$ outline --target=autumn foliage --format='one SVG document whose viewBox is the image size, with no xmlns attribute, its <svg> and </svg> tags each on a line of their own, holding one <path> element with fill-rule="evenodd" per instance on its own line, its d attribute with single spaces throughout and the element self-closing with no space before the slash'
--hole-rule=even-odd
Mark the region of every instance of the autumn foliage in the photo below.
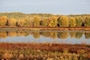
<svg viewBox="0 0 90 60">
<path fill-rule="evenodd" d="M 60 27 L 58 28 L 63 27 L 90 27 L 90 15 L 66 15 L 68 16 L 64 15 L 56 15 L 42 14 L 30 14 L 16 13 L 9 13 L 11 14 L 7 13 L 6 14 L 2 13 L 4 14 L 0 14 L 0 26 L 4 26 L 3 27 L 5 26 L 10 27 L 8 26 L 17 27 Z"/>
<path fill-rule="evenodd" d="M 67 16 L 60 16 L 58 19 L 59 28 L 60 27 L 69 27 L 69 21 Z"/>
<path fill-rule="evenodd" d="M 0 26 L 5 26 L 7 22 L 7 18 L 8 20 L 7 16 L 0 16 Z"/>
</svg>

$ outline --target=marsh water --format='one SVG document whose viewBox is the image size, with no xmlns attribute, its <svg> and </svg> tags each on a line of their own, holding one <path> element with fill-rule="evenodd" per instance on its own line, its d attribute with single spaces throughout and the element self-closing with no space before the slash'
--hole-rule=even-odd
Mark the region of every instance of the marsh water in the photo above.
<svg viewBox="0 0 90 60">
<path fill-rule="evenodd" d="M 60 30 L 57 31 L 53 30 L 55 31 L 47 30 L 39 31 L 35 30 L 37 31 L 30 30 L 26 31 L 28 30 L 24 31 L 0 31 L 0 42 L 7 42 L 14 43 L 23 42 L 30 43 L 28 42 L 32 43 L 30 42 L 35 43 L 60 43 L 64 44 L 62 43 L 67 44 L 90 44 L 90 31 L 58 31 Z"/>
</svg>

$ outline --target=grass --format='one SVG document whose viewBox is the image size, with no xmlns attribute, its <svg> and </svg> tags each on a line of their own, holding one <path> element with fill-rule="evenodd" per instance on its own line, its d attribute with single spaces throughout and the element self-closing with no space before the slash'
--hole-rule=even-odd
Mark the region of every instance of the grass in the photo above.
<svg viewBox="0 0 90 60">
<path fill-rule="evenodd" d="M 90 58 L 90 48 L 87 46 L 90 46 L 90 45 L 82 45 L 84 44 L 80 45 L 76 45 L 64 44 L 56 44 L 42 43 L 0 43 L 0 58 L 3 59 L 24 59 L 35 60 L 33 59 L 40 60 L 67 60 L 65 59 L 70 60 L 89 60 Z"/>
</svg>

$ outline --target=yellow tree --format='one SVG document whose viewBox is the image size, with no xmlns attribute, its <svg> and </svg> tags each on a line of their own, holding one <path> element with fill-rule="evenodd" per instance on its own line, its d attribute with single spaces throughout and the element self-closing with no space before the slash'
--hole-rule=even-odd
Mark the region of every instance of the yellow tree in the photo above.
<svg viewBox="0 0 90 60">
<path fill-rule="evenodd" d="M 81 16 L 74 17 L 76 18 L 76 27 L 82 27 L 83 19 Z"/>
<path fill-rule="evenodd" d="M 49 23 L 49 19 L 47 18 L 45 18 L 41 20 L 41 26 L 43 27 L 47 27 Z"/>
<path fill-rule="evenodd" d="M 9 26 L 16 26 L 16 22 L 17 22 L 15 18 L 9 18 L 8 23 Z"/>
<path fill-rule="evenodd" d="M 1 16 L 0 19 L 0 26 L 5 26 L 7 22 L 7 18 L 8 20 L 7 16 Z"/>
<path fill-rule="evenodd" d="M 76 27 L 76 21 L 74 17 L 69 17 L 69 27 Z"/>
<path fill-rule="evenodd" d="M 32 27 L 33 26 L 32 17 L 27 16 L 23 19 L 25 19 L 25 26 L 28 27 Z"/>
<path fill-rule="evenodd" d="M 58 19 L 59 28 L 60 27 L 69 27 L 69 21 L 67 16 L 60 16 Z"/>
<path fill-rule="evenodd" d="M 87 16 L 85 19 L 85 27 L 90 27 L 90 16 Z"/>
<path fill-rule="evenodd" d="M 25 24 L 25 20 L 23 19 L 19 19 L 17 22 L 17 26 L 23 27 Z"/>
<path fill-rule="evenodd" d="M 49 25 L 47 26 L 52 27 L 56 27 L 57 25 L 57 17 L 53 16 L 52 16 L 50 17 L 49 18 Z"/>
<path fill-rule="evenodd" d="M 32 18 L 33 22 L 33 26 L 36 27 L 40 27 L 40 16 L 35 16 Z"/>
</svg>

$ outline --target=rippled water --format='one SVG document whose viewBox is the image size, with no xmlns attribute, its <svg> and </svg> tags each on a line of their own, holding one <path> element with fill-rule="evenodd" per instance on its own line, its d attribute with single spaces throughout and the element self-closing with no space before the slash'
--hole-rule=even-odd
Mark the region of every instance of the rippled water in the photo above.
<svg viewBox="0 0 90 60">
<path fill-rule="evenodd" d="M 72 44 L 90 44 L 90 31 L 52 31 L 49 30 L 45 31 L 0 31 L 0 42 L 14 42 L 12 43 L 16 42 L 14 43 L 23 42 L 28 42 L 29 44 L 29 42 L 44 43 L 48 43 L 46 42 L 51 43 L 57 43 Z"/>
</svg>

